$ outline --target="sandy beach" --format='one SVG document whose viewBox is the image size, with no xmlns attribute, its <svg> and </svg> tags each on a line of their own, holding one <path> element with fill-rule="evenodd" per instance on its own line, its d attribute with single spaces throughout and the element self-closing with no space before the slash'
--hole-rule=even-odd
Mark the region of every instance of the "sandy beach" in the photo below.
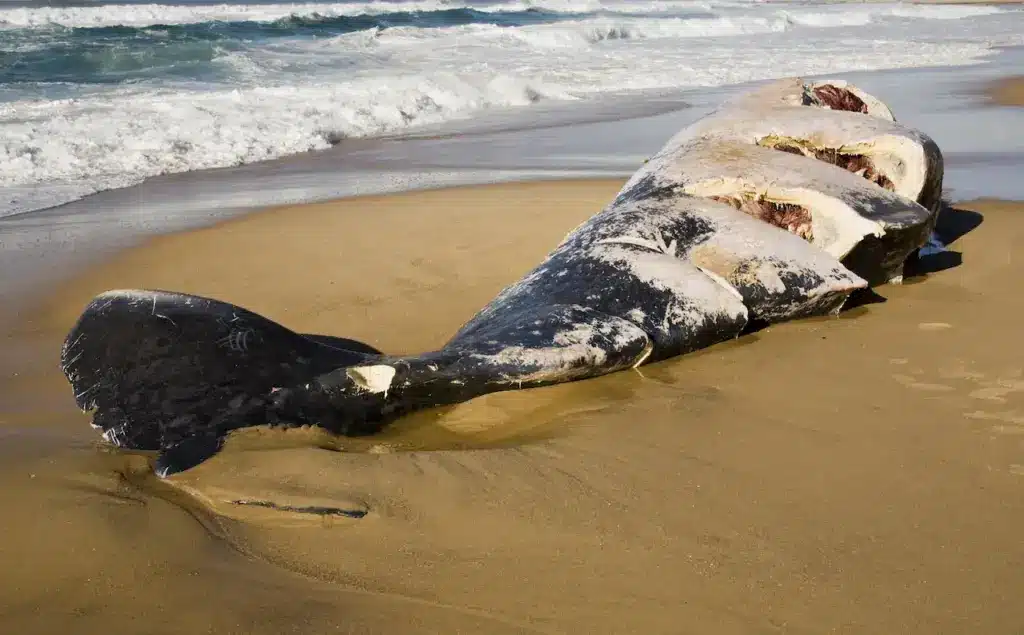
<svg viewBox="0 0 1024 635">
<path fill-rule="evenodd" d="M 1024 388 L 1019 347 L 1012 337 L 1024 300 L 1011 292 L 1023 271 L 1014 255 L 1024 240 L 1024 204 L 989 200 L 960 203 L 940 227 L 948 238 L 963 234 L 924 276 L 877 290 L 885 301 L 858 307 L 837 318 L 785 324 L 690 356 L 595 380 L 532 391 L 499 394 L 401 421 L 382 435 L 328 449 L 309 433 L 242 435 L 220 456 L 163 484 L 148 475 L 146 458 L 102 450 L 54 366 L 60 339 L 92 294 L 116 287 L 166 288 L 214 296 L 254 309 L 296 330 L 360 338 L 392 353 L 439 346 L 469 315 L 543 256 L 564 234 L 612 198 L 620 180 L 531 183 L 448 189 L 275 209 L 198 231 L 155 238 L 62 285 L 12 334 L 48 361 L 7 383 L 2 417 L 5 529 L 0 617 L 11 632 L 254 633 L 534 632 L 669 633 L 1017 633 L 1024 622 L 1018 591 L 1024 584 L 1019 528 L 1024 520 Z M 292 506 L 328 504 L 367 513 L 361 518 L 319 517 L 234 504 L 254 498 Z"/>
<path fill-rule="evenodd" d="M 1024 76 L 1007 78 L 996 81 L 989 90 L 990 97 L 996 104 L 1007 106 L 1024 106 Z"/>
</svg>

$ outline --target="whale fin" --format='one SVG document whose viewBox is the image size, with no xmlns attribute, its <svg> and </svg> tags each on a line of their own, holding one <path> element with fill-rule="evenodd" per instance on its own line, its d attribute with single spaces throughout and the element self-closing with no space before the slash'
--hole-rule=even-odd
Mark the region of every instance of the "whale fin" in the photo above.
<svg viewBox="0 0 1024 635">
<path fill-rule="evenodd" d="M 303 383 L 335 368 L 361 363 L 379 356 L 379 351 L 359 342 L 323 336 L 304 336 L 259 315 L 235 305 L 201 297 L 160 291 L 129 290 L 107 292 L 93 299 L 66 338 L 61 355 L 61 368 L 73 387 L 77 406 L 93 413 L 93 423 L 108 441 L 122 448 L 164 452 L 158 460 L 158 470 L 180 471 L 207 458 L 219 449 L 224 435 L 234 428 L 277 422 L 268 410 L 277 389 Z"/>
</svg>

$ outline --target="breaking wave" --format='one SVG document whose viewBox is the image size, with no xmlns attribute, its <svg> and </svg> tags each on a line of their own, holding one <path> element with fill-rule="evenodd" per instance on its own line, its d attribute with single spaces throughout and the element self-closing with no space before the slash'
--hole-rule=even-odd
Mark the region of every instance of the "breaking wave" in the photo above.
<svg viewBox="0 0 1024 635">
<path fill-rule="evenodd" d="M 465 2 L 425 0 L 278 4 L 143 4 L 0 8 L 0 216 L 54 202 L 54 197 L 73 198 L 161 174 L 238 165 L 326 148 L 346 138 L 372 136 L 424 124 L 468 117 L 487 109 L 525 107 L 539 101 L 592 99 L 625 91 L 661 90 L 736 83 L 776 76 L 975 62 L 997 45 L 1024 42 L 1022 12 L 990 6 L 925 6 L 921 5 L 667 1 L 520 0 L 509 2 Z"/>
</svg>

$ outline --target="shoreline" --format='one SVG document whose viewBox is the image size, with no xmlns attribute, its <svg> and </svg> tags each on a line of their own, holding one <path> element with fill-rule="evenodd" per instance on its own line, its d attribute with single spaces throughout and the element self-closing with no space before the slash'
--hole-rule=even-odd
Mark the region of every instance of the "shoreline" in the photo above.
<svg viewBox="0 0 1024 635">
<path fill-rule="evenodd" d="M 20 300 L 18 310 L 29 304 L 26 293 L 36 297 L 64 277 L 56 269 L 72 270 L 92 264 L 154 236 L 188 230 L 283 205 L 319 202 L 372 194 L 489 183 L 582 178 L 628 178 L 638 164 L 671 135 L 746 83 L 661 95 L 674 107 L 626 107 L 618 117 L 608 111 L 608 105 L 594 103 L 579 122 L 557 106 L 539 126 L 526 126 L 509 113 L 441 126 L 439 134 L 398 136 L 359 142 L 355 153 L 333 150 L 244 166 L 154 177 L 137 186 L 101 192 L 63 205 L 0 219 L 0 268 L 8 273 L 0 288 L 6 307 L 0 311 L 0 329 L 11 312 L 11 303 Z M 964 96 L 973 109 L 992 78 L 1009 78 L 1016 73 L 1015 60 L 1024 59 L 1024 49 L 1009 47 L 968 66 L 906 68 L 817 75 L 849 78 L 890 99 L 900 102 L 904 85 L 925 89 L 954 76 L 953 91 L 959 83 L 972 87 Z M 895 103 L 902 118 L 929 115 L 928 99 Z M 974 188 L 958 199 L 991 194 L 1004 198 L 1016 198 L 1018 193 Z M 957 122 L 942 118 L 928 128 L 941 132 Z M 594 140 L 623 138 L 619 148 Z M 938 139 L 943 149 L 953 147 L 947 138 Z M 54 264 L 44 268 L 32 265 L 45 259 Z M 954 181 L 958 170 L 952 165 L 948 175 Z M 998 125 L 1015 125 L 1018 119 L 1012 118 Z M 470 134 L 459 135 L 464 126 Z"/>
</svg>

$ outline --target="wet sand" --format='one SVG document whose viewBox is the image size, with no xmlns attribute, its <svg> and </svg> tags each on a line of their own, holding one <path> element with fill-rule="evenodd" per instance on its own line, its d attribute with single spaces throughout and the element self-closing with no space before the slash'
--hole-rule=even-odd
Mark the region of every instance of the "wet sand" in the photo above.
<svg viewBox="0 0 1024 635">
<path fill-rule="evenodd" d="M 106 451 L 71 402 L 70 391 L 54 367 L 60 340 L 92 294 L 116 287 L 165 288 L 214 296 L 251 308 L 298 330 L 358 338 L 394 353 L 436 347 L 497 291 L 536 264 L 568 230 L 610 201 L 621 181 L 577 181 L 472 187 L 357 199 L 272 210 L 203 230 L 156 238 L 65 284 L 10 337 L 32 346 L 46 365 L 27 366 L 4 386 L 0 424 L 5 538 L 0 544 L 0 623 L 5 631 L 24 633 L 566 633 L 1019 633 L 1024 626 L 1024 542 L 1024 368 L 1016 335 L 1024 300 L 1015 290 L 1023 274 L 1024 204 L 988 200 L 966 203 L 945 216 L 943 231 L 959 237 L 949 253 L 927 263 L 934 272 L 877 291 L 883 299 L 833 318 L 784 324 L 706 351 L 604 378 L 538 390 L 499 394 L 401 421 L 377 438 L 342 443 L 343 453 L 311 445 L 325 441 L 307 432 L 243 435 L 214 460 L 161 484 L 147 474 L 147 457 Z M 334 507 L 350 515 L 318 516 L 235 503 L 244 500 Z"/>
<path fill-rule="evenodd" d="M 1007 106 L 1024 106 L 1024 76 L 1017 76 L 998 80 L 989 88 L 989 95 L 993 102 L 1000 105 Z"/>
</svg>

